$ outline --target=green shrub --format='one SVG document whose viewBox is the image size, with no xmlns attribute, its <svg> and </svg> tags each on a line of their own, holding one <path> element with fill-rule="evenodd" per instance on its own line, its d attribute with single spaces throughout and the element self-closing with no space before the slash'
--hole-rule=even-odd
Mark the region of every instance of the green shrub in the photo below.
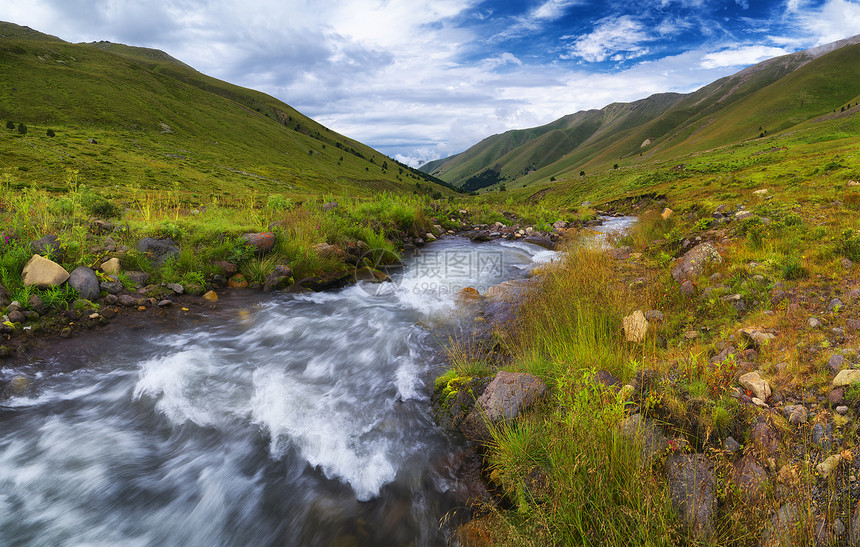
<svg viewBox="0 0 860 547">
<path fill-rule="evenodd" d="M 801 279 L 808 276 L 808 272 L 803 266 L 801 259 L 795 254 L 789 254 L 784 257 L 781 266 L 781 272 L 783 279 L 790 280 Z"/>
</svg>

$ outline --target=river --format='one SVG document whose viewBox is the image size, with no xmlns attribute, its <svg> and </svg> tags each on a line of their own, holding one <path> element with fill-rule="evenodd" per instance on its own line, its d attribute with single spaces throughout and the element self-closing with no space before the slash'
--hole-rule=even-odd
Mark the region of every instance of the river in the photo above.
<svg viewBox="0 0 860 547">
<path fill-rule="evenodd" d="M 463 447 L 432 423 L 428 386 L 445 365 L 442 347 L 449 337 L 469 337 L 475 318 L 457 304 L 457 291 L 466 285 L 483 290 L 502 281 L 524 277 L 536 263 L 553 259 L 554 253 L 526 243 L 501 241 L 473 244 L 462 238 L 443 238 L 408 257 L 390 284 L 358 284 L 330 293 L 266 295 L 240 291 L 225 293 L 217 306 L 178 324 L 156 323 L 145 329 L 117 329 L 62 344 L 30 365 L 1 372 L 6 381 L 17 376 L 20 392 L 0 406 L 0 546 L 112 545 L 132 546 L 309 545 L 445 545 L 457 519 L 440 528 L 445 514 L 465 515 L 449 456 Z"/>
</svg>

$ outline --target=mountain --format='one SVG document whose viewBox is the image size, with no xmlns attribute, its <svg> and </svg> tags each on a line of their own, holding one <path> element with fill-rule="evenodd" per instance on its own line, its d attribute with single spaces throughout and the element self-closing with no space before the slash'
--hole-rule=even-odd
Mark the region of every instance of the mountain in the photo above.
<svg viewBox="0 0 860 547">
<path fill-rule="evenodd" d="M 599 110 L 581 111 L 536 128 L 510 131 L 487 138 L 462 153 L 425 164 L 422 170 L 469 191 L 501 183 L 514 186 L 601 169 L 675 157 L 785 130 L 800 123 L 837 110 L 860 95 L 860 35 L 844 40 L 764 61 L 688 94 L 663 93 L 630 103 L 613 103 Z"/>
<path fill-rule="evenodd" d="M 0 120 L 28 127 L 25 136 L 13 130 L 0 134 L 0 164 L 7 176 L 14 174 L 19 183 L 59 189 L 72 178 L 93 186 L 121 185 L 136 188 L 181 188 L 202 193 L 231 195 L 236 188 L 250 188 L 265 192 L 366 195 L 386 191 L 434 193 L 447 190 L 433 177 L 398 163 L 370 147 L 332 131 L 271 96 L 209 77 L 161 51 L 106 42 L 73 44 L 26 27 L 0 21 Z"/>
</svg>

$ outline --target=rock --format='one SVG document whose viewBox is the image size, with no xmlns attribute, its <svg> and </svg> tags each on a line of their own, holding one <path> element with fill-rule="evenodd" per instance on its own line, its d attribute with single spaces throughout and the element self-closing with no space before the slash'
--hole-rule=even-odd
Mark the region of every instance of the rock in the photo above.
<svg viewBox="0 0 860 547">
<path fill-rule="evenodd" d="M 664 209 L 661 214 L 661 219 L 666 220 L 671 217 L 674 211 L 669 208 L 664 208 Z"/>
<path fill-rule="evenodd" d="M 123 284 L 116 278 L 112 277 L 109 281 L 102 281 L 100 284 L 100 289 L 105 291 L 112 295 L 118 294 L 124 290 Z"/>
<path fill-rule="evenodd" d="M 625 332 L 626 341 L 638 343 L 644 342 L 649 324 L 641 310 L 637 310 L 632 314 L 622 319 L 622 325 Z"/>
<path fill-rule="evenodd" d="M 184 286 L 185 293 L 194 296 L 201 296 L 205 291 L 204 287 L 198 284 L 194 283 L 189 283 Z"/>
<path fill-rule="evenodd" d="M 569 223 L 565 221 L 558 221 L 554 223 L 553 222 L 552 227 L 555 232 L 560 232 L 567 229 L 569 227 Z"/>
<path fill-rule="evenodd" d="M 764 488 L 767 478 L 767 473 L 758 463 L 755 457 L 752 453 L 748 453 L 733 465 L 732 480 L 737 487 L 742 496 L 749 502 L 756 502 L 762 500 L 764 493 Z"/>
<path fill-rule="evenodd" d="M 760 190 L 753 191 L 753 194 L 757 196 L 763 196 L 767 194 L 768 193 L 768 189 L 758 189 Z"/>
<path fill-rule="evenodd" d="M 807 323 L 810 328 L 817 328 L 821 326 L 822 322 L 817 318 L 813 316 L 808 318 Z"/>
<path fill-rule="evenodd" d="M 115 275 L 121 272 L 120 263 L 118 258 L 114 257 L 105 262 L 101 264 L 100 269 L 103 272 L 110 275 Z"/>
<path fill-rule="evenodd" d="M 792 425 L 807 424 L 808 415 L 808 411 L 804 405 L 788 405 L 782 408 L 782 412 Z"/>
<path fill-rule="evenodd" d="M 839 371 L 832 382 L 833 387 L 839 387 L 851 385 L 860 382 L 860 369 L 847 369 Z"/>
<path fill-rule="evenodd" d="M 702 454 L 676 454 L 667 458 L 666 471 L 669 491 L 673 507 L 690 534 L 696 540 L 707 540 L 713 533 L 713 519 L 716 506 L 715 489 L 715 482 L 712 463 Z"/>
<path fill-rule="evenodd" d="M 746 327 L 739 330 L 738 334 L 750 341 L 757 347 L 767 346 L 776 336 L 758 327 Z"/>
<path fill-rule="evenodd" d="M 612 388 L 616 390 L 621 387 L 619 379 L 613 375 L 609 371 L 603 370 L 598 370 L 595 374 L 592 380 L 595 385 L 602 385 L 606 387 Z"/>
<path fill-rule="evenodd" d="M 738 452 L 742 447 L 733 437 L 729 436 L 725 440 L 723 444 L 723 449 L 729 452 L 734 453 Z"/>
<path fill-rule="evenodd" d="M 48 234 L 37 240 L 31 242 L 30 246 L 34 254 L 41 255 L 48 255 L 57 260 L 63 260 L 63 254 L 61 244 L 56 236 L 52 234 Z"/>
<path fill-rule="evenodd" d="M 853 268 L 854 264 L 854 262 L 847 258 L 843 258 L 841 261 L 841 265 L 847 270 L 849 270 Z"/>
<path fill-rule="evenodd" d="M 822 423 L 818 423 L 813 426 L 811 434 L 813 443 L 826 450 L 829 450 L 832 445 L 833 439 L 832 425 L 828 423 L 825 427 Z"/>
<path fill-rule="evenodd" d="M 26 321 L 26 317 L 22 311 L 16 311 L 18 310 L 7 313 L 10 322 L 15 323 L 22 323 Z"/>
<path fill-rule="evenodd" d="M 856 505 L 850 524 L 849 535 L 850 545 L 853 547 L 860 545 L 860 502 Z"/>
<path fill-rule="evenodd" d="M 489 231 L 479 231 L 474 233 L 469 236 L 472 242 L 485 242 L 490 240 Z"/>
<path fill-rule="evenodd" d="M 325 243 L 319 243 L 312 247 L 317 254 L 319 256 L 324 259 L 342 262 L 348 262 L 348 256 L 346 252 L 338 247 L 337 246 Z"/>
<path fill-rule="evenodd" d="M 833 354 L 829 359 L 827 364 L 833 374 L 837 374 L 846 367 L 846 361 L 844 356 L 839 354 Z"/>
<path fill-rule="evenodd" d="M 752 212 L 745 210 L 740 210 L 742 211 L 737 211 L 734 216 L 736 220 L 741 221 L 749 219 L 754 217 L 755 216 Z"/>
<path fill-rule="evenodd" d="M 211 303 L 216 303 L 218 300 L 218 296 L 216 292 L 211 290 L 203 294 L 202 298 L 207 301 Z"/>
<path fill-rule="evenodd" d="M 796 536 L 799 525 L 801 514 L 796 505 L 792 503 L 785 503 L 779 510 L 775 512 L 768 527 L 763 532 L 759 545 L 761 547 L 778 547 L 794 545 L 799 545 Z"/>
<path fill-rule="evenodd" d="M 249 283 L 242 274 L 238 273 L 231 277 L 228 281 L 228 287 L 233 288 L 244 288 L 248 287 Z"/>
<path fill-rule="evenodd" d="M 763 380 L 757 370 L 743 375 L 739 379 L 739 383 L 745 388 L 751 391 L 755 396 L 765 402 L 771 394 L 771 389 L 767 381 Z"/>
<path fill-rule="evenodd" d="M 238 266 L 233 263 L 225 261 L 215 261 L 211 264 L 219 270 L 220 270 L 221 274 L 227 278 L 229 278 L 238 273 Z"/>
<path fill-rule="evenodd" d="M 118 297 L 118 303 L 125 307 L 130 307 L 137 306 L 139 301 L 130 295 L 126 294 L 123 294 Z"/>
<path fill-rule="evenodd" d="M 272 250 L 276 241 L 275 234 L 271 232 L 261 232 L 257 233 L 246 233 L 242 235 L 242 238 L 248 246 L 252 247 L 256 255 L 261 255 L 266 254 Z"/>
<path fill-rule="evenodd" d="M 750 431 L 750 440 L 755 448 L 765 457 L 771 457 L 775 456 L 779 449 L 779 443 L 776 434 L 770 426 L 765 422 L 757 422 Z"/>
<path fill-rule="evenodd" d="M 156 239 L 147 237 L 140 240 L 136 246 L 136 250 L 141 253 L 145 254 L 149 257 L 151 261 L 160 266 L 164 264 L 169 259 L 177 259 L 180 253 L 180 249 L 172 238 Z"/>
<path fill-rule="evenodd" d="M 850 409 L 846 406 L 842 405 L 835 407 L 835 412 L 840 415 L 846 415 L 849 410 Z"/>
<path fill-rule="evenodd" d="M 22 274 L 23 282 L 24 286 L 32 286 L 40 288 L 45 288 L 53 286 L 58 286 L 67 281 L 70 275 L 64 268 L 55 262 L 38 255 L 33 255 L 24 267 Z"/>
<path fill-rule="evenodd" d="M 822 478 L 826 479 L 837 469 L 842 460 L 842 454 L 835 454 L 827 458 L 816 466 L 816 470 Z"/>
<path fill-rule="evenodd" d="M 437 240 L 436 236 L 433 233 L 427 232 L 425 235 L 424 239 L 428 242 L 432 242 Z"/>
<path fill-rule="evenodd" d="M 166 307 L 171 306 L 173 302 L 172 301 L 167 299 L 164 299 L 157 302 L 157 307 L 162 308 Z"/>
<path fill-rule="evenodd" d="M 126 271 L 125 276 L 137 286 L 143 286 L 147 284 L 151 279 L 151 275 L 145 272 L 139 271 Z"/>
<path fill-rule="evenodd" d="M 647 310 L 644 315 L 646 320 L 650 322 L 661 322 L 665 319 L 663 313 L 657 310 Z"/>
<path fill-rule="evenodd" d="M 690 280 L 684 280 L 681 284 L 679 289 L 682 296 L 689 298 L 692 298 L 696 293 L 696 287 L 694 283 Z"/>
<path fill-rule="evenodd" d="M 32 310 L 39 314 L 44 314 L 46 309 L 45 305 L 39 296 L 35 294 L 29 295 L 27 306 Z"/>
<path fill-rule="evenodd" d="M 833 312 L 838 312 L 844 308 L 844 304 L 840 298 L 834 298 L 830 300 L 827 310 Z"/>
<path fill-rule="evenodd" d="M 166 288 L 170 290 L 177 295 L 181 295 L 185 293 L 185 289 L 181 284 L 177 283 L 168 283 L 167 285 L 166 283 Z"/>
<path fill-rule="evenodd" d="M 623 246 L 607 250 L 607 253 L 612 257 L 617 260 L 627 260 L 631 255 L 633 251 L 632 247 L 628 246 Z"/>
<path fill-rule="evenodd" d="M 530 374 L 499 371 L 476 402 L 475 406 L 463 421 L 460 428 L 464 435 L 471 440 L 479 442 L 486 442 L 492 438 L 486 425 L 485 421 L 495 424 L 516 419 L 521 413 L 534 405 L 544 397 L 547 392 L 547 388 L 543 381 Z"/>
<path fill-rule="evenodd" d="M 544 248 L 548 250 L 556 250 L 556 244 L 548 238 L 537 236 L 531 236 L 523 239 L 524 242 L 530 243 Z"/>
<path fill-rule="evenodd" d="M 685 280 L 691 280 L 701 274 L 708 265 L 722 262 L 722 258 L 714 246 L 710 243 L 706 242 L 698 245 L 690 250 L 680 259 L 672 270 L 672 276 L 675 281 L 680 283 Z"/>
<path fill-rule="evenodd" d="M 276 265 L 272 272 L 268 274 L 264 281 L 263 291 L 267 292 L 271 292 L 275 290 L 281 289 L 289 285 L 292 281 L 292 277 L 293 273 L 290 267 L 286 265 Z"/>
<path fill-rule="evenodd" d="M 641 461 L 644 466 L 649 467 L 667 449 L 669 445 L 668 441 L 661 428 L 652 420 L 644 417 L 640 414 L 635 414 L 625 419 L 621 425 L 621 433 L 629 440 L 635 442 L 641 442 Z"/>
<path fill-rule="evenodd" d="M 385 273 L 377 269 L 366 266 L 363 266 L 356 269 L 355 276 L 356 281 L 363 281 L 371 283 L 381 283 L 391 281 L 391 278 Z"/>
</svg>

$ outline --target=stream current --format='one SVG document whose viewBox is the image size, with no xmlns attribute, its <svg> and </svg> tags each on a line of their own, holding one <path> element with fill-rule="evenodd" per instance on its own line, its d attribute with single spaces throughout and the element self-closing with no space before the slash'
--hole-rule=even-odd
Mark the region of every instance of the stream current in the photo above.
<svg viewBox="0 0 860 547">
<path fill-rule="evenodd" d="M 469 337 L 475 318 L 456 303 L 458 290 L 468 286 L 483 291 L 499 282 L 525 277 L 535 264 L 551 260 L 556 253 L 522 242 L 494 241 L 478 245 L 461 238 L 445 238 L 407 257 L 391 283 L 354 285 L 329 293 L 260 295 L 239 291 L 224 294 L 216 307 L 181 325 L 115 330 L 70 342 L 33 364 L 0 373 L 6 382 L 16 377 L 21 391 L 0 406 L 0 546 L 110 545 L 134 546 L 307 545 L 444 545 L 454 529 L 439 525 L 445 515 L 465 511 L 449 456 L 461 447 L 432 423 L 429 396 L 433 378 L 444 370 L 442 347 L 450 337 Z"/>
</svg>

